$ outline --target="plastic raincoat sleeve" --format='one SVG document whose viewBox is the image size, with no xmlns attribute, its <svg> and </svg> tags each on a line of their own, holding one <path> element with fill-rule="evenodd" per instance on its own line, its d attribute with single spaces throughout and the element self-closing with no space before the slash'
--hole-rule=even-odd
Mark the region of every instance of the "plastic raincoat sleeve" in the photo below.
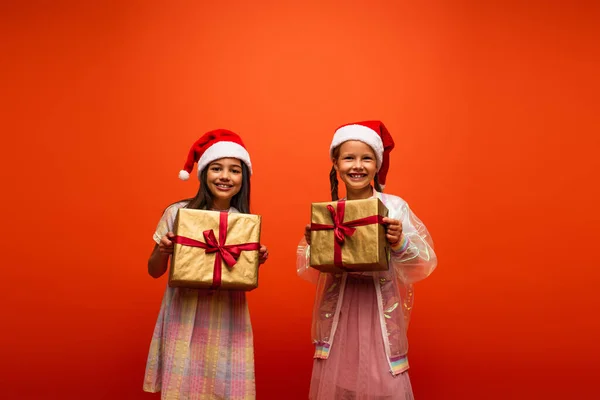
<svg viewBox="0 0 600 400">
<path fill-rule="evenodd" d="M 391 265 L 395 270 L 399 278 L 405 283 L 410 284 L 421 280 L 429 276 L 437 266 L 437 260 L 432 239 L 427 229 L 420 219 L 412 212 L 407 204 L 401 206 L 400 215 L 400 220 L 402 224 L 404 239 L 408 241 L 408 247 L 403 251 L 399 252 L 391 250 Z"/>
<path fill-rule="evenodd" d="M 310 245 L 308 245 L 304 236 L 299 243 L 297 249 L 297 257 L 296 262 L 297 272 L 300 277 L 312 283 L 317 283 L 319 276 L 320 272 L 315 269 L 310 267 Z"/>
</svg>

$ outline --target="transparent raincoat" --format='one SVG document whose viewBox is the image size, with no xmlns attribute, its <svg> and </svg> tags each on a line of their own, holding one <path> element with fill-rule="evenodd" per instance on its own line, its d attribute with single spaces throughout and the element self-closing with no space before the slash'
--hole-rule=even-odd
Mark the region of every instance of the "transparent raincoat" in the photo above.
<svg viewBox="0 0 600 400">
<path fill-rule="evenodd" d="M 375 288 L 378 305 L 379 317 L 387 361 L 392 375 L 397 375 L 408 369 L 407 350 L 408 352 L 407 330 L 413 303 L 413 283 L 423 279 L 430 275 L 437 265 L 437 258 L 433 248 L 433 242 L 425 225 L 412 213 L 406 201 L 396 196 L 374 192 L 389 210 L 389 218 L 400 220 L 402 224 L 404 239 L 408 241 L 403 250 L 390 252 L 390 270 L 385 272 L 351 273 L 372 276 L 372 281 Z M 317 284 L 316 296 L 313 311 L 311 338 L 315 345 L 315 358 L 327 359 L 332 350 L 347 278 L 349 273 L 322 273 L 310 267 L 310 247 L 303 238 L 297 248 L 297 274 L 307 280 Z"/>
</svg>

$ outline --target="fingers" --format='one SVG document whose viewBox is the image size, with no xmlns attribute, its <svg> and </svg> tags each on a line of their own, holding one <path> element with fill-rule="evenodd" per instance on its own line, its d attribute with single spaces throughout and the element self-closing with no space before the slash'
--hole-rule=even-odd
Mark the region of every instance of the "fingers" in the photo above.
<svg viewBox="0 0 600 400">
<path fill-rule="evenodd" d="M 308 224 L 305 227 L 305 238 L 308 245 L 310 245 L 311 239 L 310 240 L 311 235 L 310 226 L 312 225 Z"/>
<path fill-rule="evenodd" d="M 396 243 L 400 238 L 402 234 L 403 230 L 401 222 L 397 220 L 385 217 L 383 220 L 386 225 L 386 230 L 388 241 L 392 244 Z"/>
<path fill-rule="evenodd" d="M 388 241 L 391 245 L 397 244 L 400 240 L 401 235 L 397 235 L 387 234 L 386 237 Z"/>
<path fill-rule="evenodd" d="M 171 247 L 173 246 L 173 242 L 169 239 L 173 239 L 172 238 L 168 238 L 166 234 L 161 240 L 160 244 L 167 247 Z"/>
<path fill-rule="evenodd" d="M 171 254 L 173 253 L 174 243 L 170 240 L 176 236 L 171 232 L 168 232 L 161 240 L 159 244 L 159 251 L 164 254 Z"/>
<path fill-rule="evenodd" d="M 259 264 L 263 264 L 268 258 L 269 254 L 267 247 L 263 245 L 262 244 L 259 250 Z"/>
<path fill-rule="evenodd" d="M 402 227 L 391 227 L 386 230 L 386 233 L 394 235 L 398 235 L 398 236 L 403 233 Z"/>
<path fill-rule="evenodd" d="M 401 226 L 401 222 L 398 220 L 393 219 L 386 217 L 384 217 L 383 220 L 384 224 L 388 225 L 388 227 L 397 226 Z"/>
</svg>

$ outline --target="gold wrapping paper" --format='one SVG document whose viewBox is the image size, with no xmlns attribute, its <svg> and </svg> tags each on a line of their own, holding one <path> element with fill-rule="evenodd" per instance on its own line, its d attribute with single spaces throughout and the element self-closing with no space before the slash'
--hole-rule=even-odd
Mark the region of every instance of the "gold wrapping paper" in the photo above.
<svg viewBox="0 0 600 400">
<path fill-rule="evenodd" d="M 188 246 L 176 243 L 172 257 L 169 278 L 169 286 L 178 287 L 207 289 L 212 287 L 216 253 L 208 253 L 202 248 Z M 258 273 L 259 259 L 258 250 L 242 251 L 234 267 L 229 267 L 223 259 L 221 263 L 221 284 L 219 289 L 228 290 L 250 291 L 258 287 Z M 203 232 L 212 229 L 218 242 L 219 234 L 220 212 L 181 208 L 178 212 L 174 225 L 174 234 L 206 243 Z M 261 216 L 257 215 L 237 213 L 229 213 L 228 217 L 226 245 L 231 245 L 260 242 L 261 222 Z"/>
<path fill-rule="evenodd" d="M 389 267 L 388 257 L 389 253 L 389 247 L 384 226 L 379 223 L 356 227 L 353 235 L 345 238 L 345 242 L 342 246 L 342 261 L 345 268 L 349 271 L 359 272 L 378 271 L 387 271 Z M 334 230 L 311 231 L 310 262 L 311 267 L 323 272 L 341 272 L 346 271 L 334 266 Z M 380 200 L 376 198 L 360 200 L 346 200 L 344 222 L 351 221 L 376 215 L 387 217 L 389 211 Z M 326 205 L 332 205 L 337 214 L 337 202 L 312 203 L 311 223 L 333 225 L 333 219 Z"/>
</svg>

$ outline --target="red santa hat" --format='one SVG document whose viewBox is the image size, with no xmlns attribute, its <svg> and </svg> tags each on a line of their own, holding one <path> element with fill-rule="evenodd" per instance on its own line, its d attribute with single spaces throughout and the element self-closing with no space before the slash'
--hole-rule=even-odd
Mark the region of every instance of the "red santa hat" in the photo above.
<svg viewBox="0 0 600 400">
<path fill-rule="evenodd" d="M 374 150 L 377 161 L 378 179 L 381 186 L 385 187 L 386 178 L 389 167 L 389 154 L 394 147 L 394 140 L 382 122 L 374 120 L 375 121 L 366 121 L 347 124 L 343 125 L 336 130 L 330 148 L 330 157 L 333 157 L 333 150 L 346 141 L 355 140 L 363 142 L 370 146 Z"/>
<path fill-rule="evenodd" d="M 206 133 L 194 143 L 189 152 L 187 160 L 183 168 L 179 173 L 179 178 L 183 180 L 188 180 L 193 169 L 194 163 L 197 163 L 197 174 L 199 179 L 203 169 L 212 162 L 221 158 L 235 158 L 239 159 L 246 164 L 252 175 L 252 168 L 249 154 L 244 145 L 240 136 L 233 132 L 223 129 L 218 129 Z"/>
</svg>

